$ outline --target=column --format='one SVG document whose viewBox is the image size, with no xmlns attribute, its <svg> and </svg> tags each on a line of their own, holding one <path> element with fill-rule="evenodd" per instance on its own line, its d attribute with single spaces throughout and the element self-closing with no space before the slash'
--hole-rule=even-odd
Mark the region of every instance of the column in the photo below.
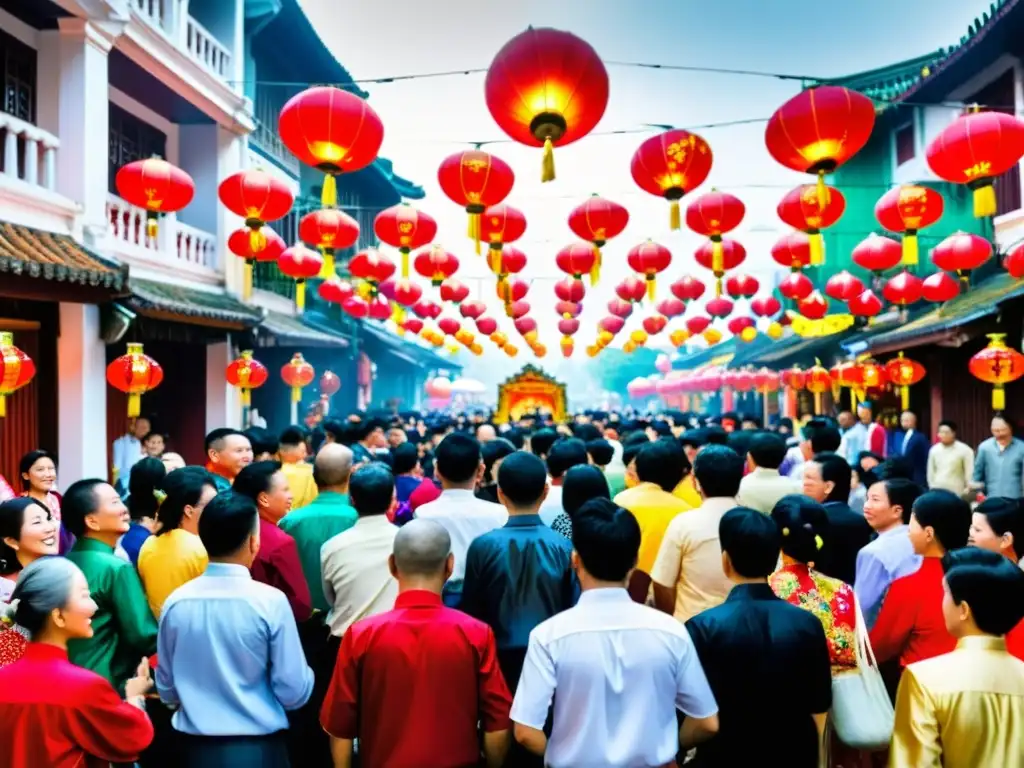
<svg viewBox="0 0 1024 768">
<path fill-rule="evenodd" d="M 225 244 L 230 233 L 242 225 L 243 221 L 222 205 L 217 205 L 217 226 L 218 258 L 225 277 L 225 285 L 228 291 L 237 296 L 241 295 L 244 282 L 244 262 L 227 251 Z M 247 155 L 247 138 L 216 125 L 217 179 L 223 179 L 245 168 Z"/>
<path fill-rule="evenodd" d="M 106 348 L 100 337 L 100 313 L 97 305 L 61 303 L 59 307 L 58 368 L 58 399 L 59 413 L 58 440 L 60 448 L 60 480 L 62 489 L 79 479 L 94 477 L 106 478 L 110 472 L 107 466 L 106 381 Z"/>
<path fill-rule="evenodd" d="M 241 404 L 237 390 L 227 383 L 225 375 L 226 368 L 233 358 L 231 341 L 229 337 L 226 341 L 210 344 L 206 348 L 207 359 L 206 372 L 206 432 L 223 427 L 230 427 L 238 429 L 242 427 Z"/>
</svg>

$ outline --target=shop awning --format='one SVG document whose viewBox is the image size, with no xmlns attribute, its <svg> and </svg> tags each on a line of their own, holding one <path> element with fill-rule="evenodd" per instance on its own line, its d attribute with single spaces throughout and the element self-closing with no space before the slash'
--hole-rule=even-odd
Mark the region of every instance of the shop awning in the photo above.
<svg viewBox="0 0 1024 768">
<path fill-rule="evenodd" d="M 6 222 L 0 222 L 0 273 L 54 281 L 110 290 L 115 293 L 120 293 L 127 282 L 127 268 L 112 260 L 99 256 L 83 246 L 70 236 L 48 232 Z"/>
<path fill-rule="evenodd" d="M 207 290 L 202 288 L 132 278 L 129 283 L 131 296 L 126 303 L 141 315 L 155 319 L 212 327 L 239 330 L 252 328 L 259 324 L 264 314 L 259 308 L 246 305 L 221 288 Z"/>
<path fill-rule="evenodd" d="M 314 328 L 307 324 L 299 317 L 268 310 L 256 332 L 256 345 L 262 347 L 295 346 L 329 348 L 346 348 L 350 346 L 349 341 L 340 334 Z"/>
</svg>

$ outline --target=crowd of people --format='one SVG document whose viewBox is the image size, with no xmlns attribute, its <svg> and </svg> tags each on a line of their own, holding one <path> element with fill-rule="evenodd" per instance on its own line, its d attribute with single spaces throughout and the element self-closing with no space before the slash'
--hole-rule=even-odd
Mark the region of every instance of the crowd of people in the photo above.
<svg viewBox="0 0 1024 768">
<path fill-rule="evenodd" d="M 496 427 L 485 414 L 357 416 L 316 429 L 216 429 L 205 438 L 206 466 L 186 465 L 141 418 L 114 446 L 115 480 L 80 478 L 58 493 L 56 457 L 34 450 L 20 463 L 21 494 L 6 482 L 0 516 L 0 764 L 8 768 L 77 768 L 81 766 L 456 768 L 485 765 L 603 768 L 772 765 L 800 768 L 1024 768 L 1024 445 L 1000 416 L 976 455 L 945 421 L 933 445 L 904 412 L 901 432 L 887 433 L 866 404 L 856 412 L 768 426 L 738 414 L 585 412 L 558 426 L 540 414 Z"/>
</svg>

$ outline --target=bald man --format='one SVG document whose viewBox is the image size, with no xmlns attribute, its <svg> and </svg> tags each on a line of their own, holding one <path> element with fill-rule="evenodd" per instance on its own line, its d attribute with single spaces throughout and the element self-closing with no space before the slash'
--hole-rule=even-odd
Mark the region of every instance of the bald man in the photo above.
<svg viewBox="0 0 1024 768">
<path fill-rule="evenodd" d="M 497 662 L 494 634 L 486 624 L 442 604 L 441 591 L 454 566 L 449 533 L 434 520 L 414 519 L 397 531 L 388 567 L 400 586 L 393 610 L 355 622 L 344 635 L 331 684 L 321 712 L 321 725 L 331 737 L 335 768 L 351 767 L 354 739 L 359 739 L 362 765 L 408 767 L 423 765 L 423 755 L 430 755 L 436 765 L 478 765 L 480 742 L 477 724 L 483 726 L 483 746 L 487 766 L 501 766 L 510 744 L 510 695 Z"/>
<path fill-rule="evenodd" d="M 495 440 L 497 437 L 496 429 L 490 424 L 481 424 L 476 431 L 476 438 L 481 444 Z"/>
<path fill-rule="evenodd" d="M 353 451 L 340 443 L 326 443 L 317 454 L 313 467 L 313 476 L 318 493 L 311 503 L 290 512 L 279 523 L 279 527 L 293 537 L 298 547 L 302 568 L 310 590 L 314 608 L 325 614 L 331 608 L 323 593 L 321 577 L 321 548 L 325 542 L 355 525 L 358 518 L 357 512 L 349 503 L 349 484 L 353 463 Z"/>
</svg>

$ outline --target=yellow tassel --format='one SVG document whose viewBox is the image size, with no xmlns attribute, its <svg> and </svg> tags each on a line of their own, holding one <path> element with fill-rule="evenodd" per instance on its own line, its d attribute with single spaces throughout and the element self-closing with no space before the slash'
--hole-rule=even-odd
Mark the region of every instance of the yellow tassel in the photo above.
<svg viewBox="0 0 1024 768">
<path fill-rule="evenodd" d="M 158 233 L 158 220 L 155 212 L 147 212 L 147 237 L 150 239 L 155 239 Z"/>
<path fill-rule="evenodd" d="M 997 384 L 993 386 L 992 401 L 992 406 L 995 411 L 1002 411 L 1006 409 L 1005 390 L 1001 384 Z"/>
<path fill-rule="evenodd" d="M 712 239 L 712 272 L 717 275 L 724 273 L 724 245 L 720 237 Z"/>
<path fill-rule="evenodd" d="M 715 290 L 715 294 L 716 298 L 722 296 L 723 291 L 723 287 L 721 277 L 716 280 Z"/>
<path fill-rule="evenodd" d="M 681 214 L 679 200 L 672 200 L 670 203 L 670 230 L 677 231 L 681 229 Z"/>
<path fill-rule="evenodd" d="M 823 413 L 822 395 L 819 391 L 814 394 L 815 414 L 819 415 Z"/>
<path fill-rule="evenodd" d="M 337 203 L 337 186 L 335 176 L 331 174 L 325 176 L 322 188 L 321 201 L 322 206 L 328 208 L 336 207 Z"/>
<path fill-rule="evenodd" d="M 336 264 L 333 250 L 323 250 L 323 263 L 318 278 L 325 280 L 336 277 Z"/>
<path fill-rule="evenodd" d="M 0 395 L 0 418 L 6 417 L 6 398 L 4 395 Z"/>
<path fill-rule="evenodd" d="M 646 287 L 648 300 L 653 301 L 656 295 L 656 281 L 654 275 L 649 275 L 647 278 L 647 285 Z"/>
<path fill-rule="evenodd" d="M 549 137 L 545 139 L 543 152 L 542 169 L 542 174 L 541 179 L 542 183 L 551 181 L 555 179 L 555 169 L 553 149 L 553 143 Z"/>
<path fill-rule="evenodd" d="M 262 227 L 254 229 L 250 229 L 249 234 L 249 242 L 250 252 L 254 255 L 264 250 L 266 246 L 266 237 L 262 230 Z"/>
<path fill-rule="evenodd" d="M 501 247 L 496 247 L 492 244 L 488 252 L 488 265 L 494 274 L 501 276 L 503 264 L 503 252 Z"/>
<path fill-rule="evenodd" d="M 595 259 L 590 274 L 590 278 L 591 286 L 593 287 L 598 285 L 602 263 L 602 254 L 600 248 L 595 245 L 594 250 Z"/>
<path fill-rule="evenodd" d="M 301 401 L 301 387 L 292 387 L 291 393 L 292 401 L 297 403 Z"/>
<path fill-rule="evenodd" d="M 242 296 L 243 300 L 248 301 L 251 299 L 253 286 L 253 278 L 254 260 L 246 259 L 244 266 L 244 272 Z"/>
<path fill-rule="evenodd" d="M 818 201 L 820 209 L 824 210 L 828 205 L 830 197 L 828 188 L 825 182 L 825 171 L 818 171 L 817 182 L 816 188 Z"/>
<path fill-rule="evenodd" d="M 408 249 L 402 249 L 401 253 L 402 257 L 401 264 L 401 275 L 403 279 L 408 279 L 410 274 L 410 254 Z"/>
<path fill-rule="evenodd" d="M 902 408 L 905 411 L 910 408 L 910 387 L 905 385 L 900 387 L 901 400 Z"/>
<path fill-rule="evenodd" d="M 974 218 L 982 218 L 994 216 L 997 212 L 997 201 L 994 186 L 990 183 L 974 189 L 973 194 Z"/>
<path fill-rule="evenodd" d="M 299 311 L 303 311 L 305 307 L 305 298 L 306 288 L 304 280 L 301 279 L 296 281 L 296 287 L 295 300 L 296 306 Z"/>
<path fill-rule="evenodd" d="M 824 262 L 824 244 L 823 239 L 820 233 L 809 234 L 810 262 L 810 266 L 821 266 Z"/>
<path fill-rule="evenodd" d="M 469 213 L 468 228 L 468 237 L 474 241 L 475 245 L 475 251 L 477 255 L 481 255 L 480 236 L 480 213 L 471 212 Z"/>
<path fill-rule="evenodd" d="M 919 264 L 919 253 L 918 240 L 916 231 L 909 231 L 904 234 L 903 241 L 903 253 L 902 264 L 905 266 L 911 266 Z"/>
<path fill-rule="evenodd" d="M 240 388 L 240 401 L 242 406 L 246 407 L 250 407 L 251 401 L 250 390 L 246 388 Z"/>
<path fill-rule="evenodd" d="M 129 418 L 136 418 L 140 416 L 141 410 L 141 396 L 138 394 L 129 394 L 127 404 L 127 414 Z"/>
</svg>

